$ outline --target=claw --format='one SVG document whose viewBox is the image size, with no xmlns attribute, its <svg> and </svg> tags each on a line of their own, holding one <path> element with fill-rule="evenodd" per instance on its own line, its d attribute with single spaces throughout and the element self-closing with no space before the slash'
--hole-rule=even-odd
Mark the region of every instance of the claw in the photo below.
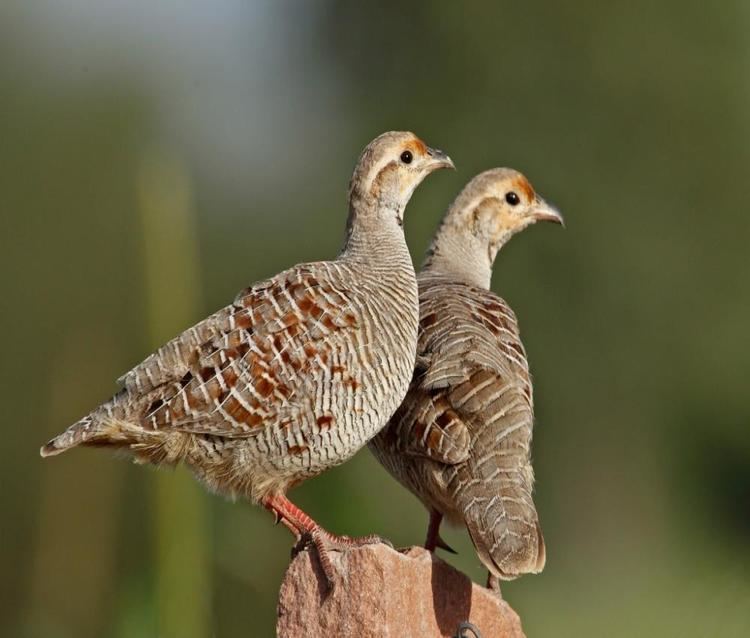
<svg viewBox="0 0 750 638">
<path fill-rule="evenodd" d="M 333 592 L 335 585 L 334 575 L 336 571 L 331 561 L 328 551 L 329 548 L 326 543 L 326 534 L 319 528 L 312 532 L 310 539 L 311 543 L 316 549 L 315 553 L 326 581 L 328 595 Z"/>
<path fill-rule="evenodd" d="M 431 510 L 427 536 L 424 547 L 430 552 L 434 552 L 438 547 L 453 554 L 457 554 L 441 537 L 439 533 L 439 528 L 443 517 L 442 514 L 435 510 Z"/>
<path fill-rule="evenodd" d="M 444 541 L 440 535 L 438 535 L 435 541 L 435 546 L 440 548 L 454 555 L 458 555 L 458 552 L 451 547 Z"/>
<path fill-rule="evenodd" d="M 298 538 L 296 543 L 292 546 L 291 551 L 291 558 L 295 558 L 300 553 L 307 550 L 311 545 L 314 545 L 314 541 L 309 533 L 304 533 Z"/>
<path fill-rule="evenodd" d="M 390 542 L 375 535 L 359 538 L 353 538 L 346 536 L 337 536 L 328 532 L 322 528 L 306 514 L 292 503 L 282 494 L 271 494 L 263 499 L 262 504 L 268 509 L 274 513 L 277 522 L 282 522 L 296 537 L 297 541 L 292 550 L 292 557 L 313 546 L 319 563 L 327 584 L 328 593 L 334 588 L 334 577 L 337 572 L 331 560 L 329 553 L 333 551 L 345 551 L 351 548 L 369 544 L 385 543 L 393 547 Z"/>
</svg>

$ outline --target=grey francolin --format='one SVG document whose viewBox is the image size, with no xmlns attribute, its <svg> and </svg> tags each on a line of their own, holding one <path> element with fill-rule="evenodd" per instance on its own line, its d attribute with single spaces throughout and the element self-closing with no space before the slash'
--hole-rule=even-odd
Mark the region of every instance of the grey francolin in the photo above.
<svg viewBox="0 0 750 638">
<path fill-rule="evenodd" d="M 170 341 L 121 378 L 122 390 L 40 449 L 42 456 L 51 456 L 78 445 L 117 448 L 129 451 L 137 462 L 170 465 L 183 461 L 211 490 L 261 503 L 294 533 L 300 542 L 314 544 L 330 585 L 334 574 L 326 549 L 343 548 L 359 542 L 377 542 L 377 537 L 355 539 L 331 535 L 286 498 L 287 489 L 349 459 L 387 423 L 407 391 L 414 367 L 418 322 L 417 282 L 402 228 L 404 210 L 415 188 L 433 170 L 453 166 L 449 158 L 408 132 L 388 132 L 379 136 L 364 149 L 350 181 L 348 218 L 344 248 L 336 260 L 301 264 L 243 290 L 232 303 Z"/>
<path fill-rule="evenodd" d="M 370 448 L 386 469 L 424 503 L 431 515 L 425 547 L 433 552 L 437 546 L 452 551 L 438 535 L 442 518 L 465 524 L 482 563 L 489 569 L 489 585 L 499 590 L 498 579 L 512 579 L 522 574 L 540 572 L 545 562 L 545 545 L 532 497 L 533 473 L 530 457 L 533 419 L 532 388 L 528 365 L 514 313 L 502 299 L 489 290 L 493 263 L 500 248 L 516 233 L 539 220 L 563 223 L 560 214 L 537 195 L 525 177 L 512 169 L 500 168 L 483 172 L 470 181 L 449 208 L 431 244 L 418 279 L 420 308 L 420 323 L 415 371 L 407 396 L 387 427 L 370 442 Z"/>
</svg>

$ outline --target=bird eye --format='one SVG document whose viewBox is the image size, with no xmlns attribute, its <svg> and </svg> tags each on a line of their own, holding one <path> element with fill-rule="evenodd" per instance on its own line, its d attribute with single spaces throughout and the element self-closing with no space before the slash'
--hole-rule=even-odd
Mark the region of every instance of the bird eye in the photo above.
<svg viewBox="0 0 750 638">
<path fill-rule="evenodd" d="M 512 191 L 508 191 L 510 192 L 506 193 L 505 198 L 506 202 L 512 206 L 516 206 L 520 201 L 519 196 L 514 192 Z"/>
<path fill-rule="evenodd" d="M 410 164 L 411 163 L 413 158 L 412 153 L 408 150 L 404 150 L 400 156 L 401 161 L 406 164 Z"/>
</svg>

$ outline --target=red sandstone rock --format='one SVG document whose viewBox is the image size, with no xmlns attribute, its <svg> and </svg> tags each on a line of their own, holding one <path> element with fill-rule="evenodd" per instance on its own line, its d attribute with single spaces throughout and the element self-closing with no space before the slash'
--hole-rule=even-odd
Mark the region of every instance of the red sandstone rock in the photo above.
<svg viewBox="0 0 750 638">
<path fill-rule="evenodd" d="M 470 621 L 479 631 L 482 638 L 524 638 L 520 619 L 507 603 L 492 592 L 472 582 L 463 574 L 423 549 L 414 547 L 398 552 L 383 544 L 367 546 L 342 553 L 332 552 L 331 557 L 340 576 L 330 594 L 326 591 L 325 580 L 315 555 L 308 551 L 301 552 L 291 563 L 282 582 L 278 606 L 277 635 L 281 638 L 348 638 L 427 638 L 456 636 L 461 621 Z M 472 631 L 466 631 L 463 635 L 474 638 Z"/>
</svg>

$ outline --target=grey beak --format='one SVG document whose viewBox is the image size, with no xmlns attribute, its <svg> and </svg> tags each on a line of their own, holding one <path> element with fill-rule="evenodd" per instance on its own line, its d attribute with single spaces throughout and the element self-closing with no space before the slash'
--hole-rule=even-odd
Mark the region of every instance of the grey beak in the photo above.
<svg viewBox="0 0 750 638">
<path fill-rule="evenodd" d="M 428 165 L 432 171 L 442 168 L 448 168 L 455 169 L 454 163 L 446 153 L 438 149 L 434 149 L 429 147 L 427 149 L 427 153 L 430 158 Z"/>
<path fill-rule="evenodd" d="M 530 216 L 536 221 L 548 221 L 560 224 L 561 226 L 565 227 L 563 216 L 557 208 L 549 204 L 539 197 L 530 212 Z"/>
</svg>

